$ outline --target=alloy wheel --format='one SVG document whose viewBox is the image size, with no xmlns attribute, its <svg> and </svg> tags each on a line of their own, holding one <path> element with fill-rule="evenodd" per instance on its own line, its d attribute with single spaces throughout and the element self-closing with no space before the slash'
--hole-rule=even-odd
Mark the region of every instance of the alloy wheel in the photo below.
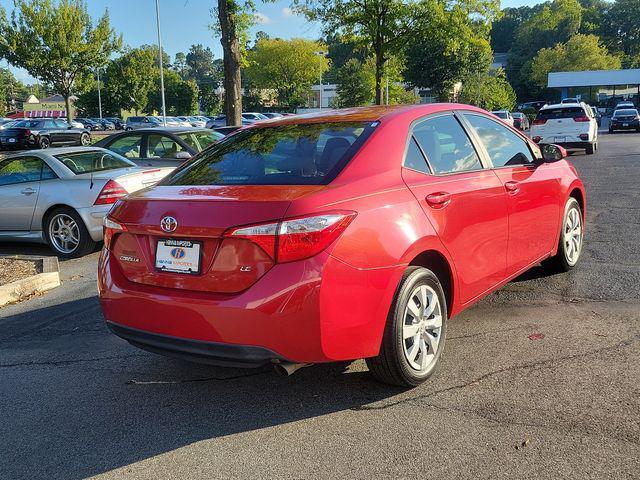
<svg viewBox="0 0 640 480">
<path fill-rule="evenodd" d="M 442 311 L 438 295 L 432 288 L 426 285 L 419 285 L 413 291 L 405 309 L 402 330 L 402 337 L 403 349 L 406 360 L 413 369 L 420 371 L 425 371 L 434 360 L 439 347 L 442 325 Z"/>
<path fill-rule="evenodd" d="M 81 137 L 81 144 L 82 146 L 86 146 L 90 145 L 90 139 L 89 135 L 85 134 L 82 134 Z"/>
<path fill-rule="evenodd" d="M 75 220 L 70 216 L 63 213 L 59 213 L 53 217 L 49 223 L 49 235 L 51 242 L 56 249 L 62 253 L 69 254 L 75 251 L 80 242 L 80 230 Z"/>
<path fill-rule="evenodd" d="M 579 258 L 581 252 L 583 236 L 582 225 L 582 221 L 580 211 L 576 208 L 572 206 L 567 213 L 563 230 L 563 238 L 566 262 L 572 266 L 576 264 Z"/>
</svg>

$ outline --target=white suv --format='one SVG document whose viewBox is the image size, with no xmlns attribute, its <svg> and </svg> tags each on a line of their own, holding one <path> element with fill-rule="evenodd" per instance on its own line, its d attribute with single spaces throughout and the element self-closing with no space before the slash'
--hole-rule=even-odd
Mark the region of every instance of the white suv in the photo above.
<svg viewBox="0 0 640 480">
<path fill-rule="evenodd" d="M 557 144 L 569 149 L 584 149 L 587 154 L 592 154 L 597 150 L 598 136 L 598 130 L 597 121 L 591 108 L 583 102 L 579 103 L 564 103 L 545 106 L 539 111 L 531 126 L 530 134 L 533 141 L 539 144 Z"/>
</svg>

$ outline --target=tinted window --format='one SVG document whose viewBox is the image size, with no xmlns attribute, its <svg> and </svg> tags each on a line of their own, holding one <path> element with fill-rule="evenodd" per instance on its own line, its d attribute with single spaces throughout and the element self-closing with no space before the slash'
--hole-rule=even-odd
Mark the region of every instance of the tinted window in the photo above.
<svg viewBox="0 0 640 480">
<path fill-rule="evenodd" d="M 203 150 L 223 137 L 223 135 L 217 132 L 209 131 L 202 131 L 200 132 L 193 132 L 178 134 L 178 135 L 185 143 L 198 152 Z"/>
<path fill-rule="evenodd" d="M 405 157 L 404 166 L 424 173 L 431 173 L 425 159 L 413 135 L 410 140 L 406 155 Z"/>
<path fill-rule="evenodd" d="M 58 129 L 59 128 L 66 128 L 69 126 L 67 122 L 60 120 L 55 120 L 54 122 Z"/>
<path fill-rule="evenodd" d="M 42 128 L 42 123 L 41 121 L 33 120 L 25 120 L 17 122 L 14 126 L 16 127 L 29 128 L 37 129 L 35 128 Z"/>
<path fill-rule="evenodd" d="M 126 168 L 135 166 L 125 160 L 107 152 L 101 151 L 83 151 L 57 155 L 54 156 L 75 174 L 80 174 L 122 168 Z"/>
<path fill-rule="evenodd" d="M 162 135 L 149 135 L 147 143 L 147 158 L 175 158 L 177 152 L 184 150 L 184 148 L 169 137 Z"/>
<path fill-rule="evenodd" d="M 505 112 L 492 112 L 493 114 L 502 119 L 507 119 L 508 117 L 507 113 Z"/>
<path fill-rule="evenodd" d="M 483 116 L 466 114 L 465 116 L 478 135 L 488 153 L 494 167 L 529 164 L 534 162 L 531 152 L 523 139 L 509 129 L 495 121 Z"/>
<path fill-rule="evenodd" d="M 55 173 L 47 164 L 43 162 L 42 167 L 41 176 L 41 180 L 46 180 L 57 179 L 58 177 Z"/>
<path fill-rule="evenodd" d="M 479 158 L 469 138 L 459 123 L 453 115 L 446 115 L 429 119 L 421 123 L 414 129 L 413 134 L 426 156 L 429 164 L 435 173 L 453 173 L 478 169 L 482 168 Z"/>
<path fill-rule="evenodd" d="M 130 135 L 122 137 L 116 140 L 108 146 L 108 149 L 128 158 L 140 158 L 142 136 L 138 134 L 136 135 Z"/>
<path fill-rule="evenodd" d="M 556 108 L 550 108 L 544 109 L 539 111 L 536 118 L 539 119 L 553 119 L 570 118 L 574 118 L 587 115 L 586 114 L 582 107 L 560 107 Z"/>
<path fill-rule="evenodd" d="M 329 183 L 344 166 L 351 155 L 360 145 L 372 127 L 367 127 L 359 122 L 338 122 L 332 123 L 285 125 L 263 128 L 252 128 L 225 138 L 197 158 L 165 179 L 161 184 L 172 185 L 316 185 Z"/>
<path fill-rule="evenodd" d="M 138 122 L 142 119 L 139 117 L 129 117 L 128 120 L 130 122 Z"/>
<path fill-rule="evenodd" d="M 634 109 L 623 109 L 621 110 L 616 110 L 613 115 L 614 117 L 625 116 L 636 116 L 638 115 L 638 111 Z"/>
<path fill-rule="evenodd" d="M 44 128 L 49 129 L 53 129 L 58 128 L 53 120 L 48 120 L 44 122 Z"/>
<path fill-rule="evenodd" d="M 29 182 L 39 181 L 40 179 L 43 163 L 40 159 L 32 157 L 23 157 L 25 158 L 8 159 L 0 163 L 0 186 Z"/>
</svg>

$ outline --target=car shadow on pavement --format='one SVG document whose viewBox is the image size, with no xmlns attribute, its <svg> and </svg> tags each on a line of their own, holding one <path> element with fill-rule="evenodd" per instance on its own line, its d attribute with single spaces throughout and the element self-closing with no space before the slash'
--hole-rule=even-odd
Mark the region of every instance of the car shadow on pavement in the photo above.
<svg viewBox="0 0 640 480">
<path fill-rule="evenodd" d="M 7 409 L 0 420 L 0 469 L 10 478 L 84 478 L 112 470 L 201 441 L 279 425 L 350 409 L 360 409 L 367 404 L 402 394 L 405 390 L 376 383 L 363 371 L 354 371 L 345 363 L 312 366 L 299 370 L 293 377 L 280 377 L 270 368 L 247 370 L 209 367 L 155 355 L 136 349 L 110 333 L 104 323 L 96 296 L 0 319 L 0 398 Z"/>
</svg>

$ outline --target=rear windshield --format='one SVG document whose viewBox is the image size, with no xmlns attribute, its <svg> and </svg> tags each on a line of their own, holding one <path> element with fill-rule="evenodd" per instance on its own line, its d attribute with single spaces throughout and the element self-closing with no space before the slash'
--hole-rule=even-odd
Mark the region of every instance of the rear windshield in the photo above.
<svg viewBox="0 0 640 480">
<path fill-rule="evenodd" d="M 13 124 L 14 127 L 29 128 L 42 128 L 43 124 L 43 122 L 38 120 L 25 120 L 21 121 L 18 121 L 14 126 Z"/>
<path fill-rule="evenodd" d="M 75 174 L 79 174 L 131 167 L 135 165 L 126 160 L 108 152 L 98 151 L 82 151 L 56 155 L 54 157 L 61 162 Z"/>
<path fill-rule="evenodd" d="M 638 111 L 634 109 L 624 109 L 620 110 L 615 111 L 613 116 L 617 117 L 624 116 L 636 116 L 638 115 Z"/>
<path fill-rule="evenodd" d="M 204 152 L 162 181 L 162 185 L 316 185 L 327 184 L 339 173 L 372 130 L 373 126 L 359 122 L 337 122 L 331 123 L 283 125 L 264 128 L 251 128 L 227 137 L 210 149 Z"/>
<path fill-rule="evenodd" d="M 585 111 L 580 107 L 562 107 L 556 108 L 543 109 L 539 111 L 537 115 L 537 119 L 551 119 L 574 118 L 584 116 L 586 115 Z"/>
<path fill-rule="evenodd" d="M 498 111 L 499 112 L 492 112 L 493 114 L 502 119 L 507 119 L 508 117 L 507 113 L 506 112 L 502 112 Z"/>
</svg>

